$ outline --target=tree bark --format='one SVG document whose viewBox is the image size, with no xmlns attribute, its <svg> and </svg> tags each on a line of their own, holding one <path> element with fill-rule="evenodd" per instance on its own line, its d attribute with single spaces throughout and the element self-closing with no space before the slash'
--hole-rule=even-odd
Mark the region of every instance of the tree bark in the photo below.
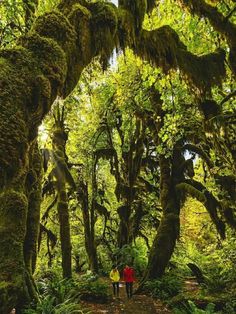
<svg viewBox="0 0 236 314">
<path fill-rule="evenodd" d="M 166 267 L 173 253 L 175 247 L 176 241 L 179 235 L 179 203 L 176 196 L 175 187 L 171 173 L 172 172 L 170 159 L 160 156 L 160 163 L 161 181 L 160 186 L 161 204 L 163 211 L 163 215 L 155 238 L 150 252 L 148 264 L 143 280 L 159 278 L 163 275 Z"/>
<path fill-rule="evenodd" d="M 65 184 L 65 182 L 61 182 L 59 183 L 58 194 L 58 202 L 57 206 L 60 228 L 60 240 L 61 244 L 62 260 L 63 278 L 71 278 L 72 276 L 71 254 L 71 247 L 70 226 L 69 216 L 68 205 L 68 199 Z"/>
<path fill-rule="evenodd" d="M 35 297 L 33 298 L 37 301 L 37 290 L 32 277 L 36 267 L 37 252 L 39 232 L 40 213 L 41 195 L 41 171 L 42 167 L 41 158 L 40 151 L 39 153 L 37 142 L 36 142 L 31 145 L 29 163 L 30 168 L 26 178 L 26 188 L 28 200 L 29 200 L 28 205 L 27 222 L 26 229 L 26 233 L 24 241 L 24 256 L 25 266 L 27 270 L 29 278 L 28 281 L 28 289 L 30 289 L 30 295 Z"/>
<path fill-rule="evenodd" d="M 86 252 L 87 252 L 89 267 L 90 270 L 96 273 L 98 272 L 98 266 L 97 251 L 95 243 L 94 232 L 94 225 L 92 229 L 91 224 L 95 222 L 91 220 L 91 214 L 89 210 L 88 188 L 87 183 L 86 185 L 83 181 L 81 177 L 80 179 L 78 193 L 78 200 L 81 204 L 81 206 L 83 217 L 84 226 L 85 246 Z"/>
<path fill-rule="evenodd" d="M 71 252 L 72 248 L 71 244 L 70 227 L 67 190 L 66 183 L 71 184 L 69 185 L 74 186 L 74 182 L 69 170 L 67 166 L 66 145 L 68 135 L 65 129 L 64 112 L 64 106 L 60 107 L 60 102 L 58 102 L 54 110 L 54 117 L 55 123 L 52 129 L 53 130 L 52 141 L 52 146 L 53 150 L 52 155 L 52 159 L 54 168 L 52 171 L 52 173 L 56 179 L 56 187 L 58 196 L 57 203 L 57 208 L 59 220 L 60 230 L 60 238 L 62 258 L 62 262 L 63 278 L 72 278 L 72 259 Z"/>
</svg>

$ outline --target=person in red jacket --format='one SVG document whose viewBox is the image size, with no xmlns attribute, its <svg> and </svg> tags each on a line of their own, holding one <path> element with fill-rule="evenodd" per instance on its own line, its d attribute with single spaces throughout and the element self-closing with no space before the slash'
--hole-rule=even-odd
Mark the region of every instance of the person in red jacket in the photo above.
<svg viewBox="0 0 236 314">
<path fill-rule="evenodd" d="M 123 279 L 125 283 L 126 287 L 126 289 L 127 297 L 130 298 L 132 297 L 133 289 L 133 283 L 135 280 L 135 275 L 134 270 L 133 268 L 126 265 L 123 271 Z"/>
</svg>

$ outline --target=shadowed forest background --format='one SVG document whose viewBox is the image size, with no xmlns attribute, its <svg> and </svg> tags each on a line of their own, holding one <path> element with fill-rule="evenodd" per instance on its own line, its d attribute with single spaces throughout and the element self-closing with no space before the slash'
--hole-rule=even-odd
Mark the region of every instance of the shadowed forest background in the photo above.
<svg viewBox="0 0 236 314">
<path fill-rule="evenodd" d="M 51 313 L 168 313 L 182 314 L 189 313 L 236 313 L 236 98 L 236 2 L 232 0 L 119 0 L 118 2 L 85 0 L 1 0 L 0 6 L 0 313 L 7 314 L 13 309 L 22 314 Z M 121 271 L 127 263 L 135 268 L 137 280 L 135 285 L 136 293 L 129 306 L 126 300 L 114 300 L 108 276 L 113 264 Z"/>
</svg>

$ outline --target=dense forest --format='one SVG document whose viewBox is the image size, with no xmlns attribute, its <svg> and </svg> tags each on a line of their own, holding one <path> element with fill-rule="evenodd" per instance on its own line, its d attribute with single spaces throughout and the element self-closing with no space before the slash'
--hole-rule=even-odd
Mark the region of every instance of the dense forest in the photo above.
<svg viewBox="0 0 236 314">
<path fill-rule="evenodd" d="M 0 314 L 17 313 L 27 314 L 114 313 L 136 314 L 169 313 L 181 314 L 216 313 L 236 314 L 236 53 L 236 0 L 0 0 Z M 109 276 L 112 267 L 117 266 L 121 276 L 125 265 L 132 266 L 135 271 L 134 297 L 128 301 L 121 282 L 121 298 L 112 298 L 112 288 Z"/>
</svg>

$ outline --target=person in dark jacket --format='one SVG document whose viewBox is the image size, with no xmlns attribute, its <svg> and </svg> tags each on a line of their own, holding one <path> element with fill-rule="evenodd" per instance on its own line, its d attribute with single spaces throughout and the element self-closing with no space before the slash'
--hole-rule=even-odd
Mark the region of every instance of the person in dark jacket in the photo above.
<svg viewBox="0 0 236 314">
<path fill-rule="evenodd" d="M 123 271 L 123 279 L 125 283 L 126 287 L 126 291 L 128 299 L 129 298 L 131 298 L 133 293 L 133 284 L 135 280 L 135 273 L 133 268 L 127 265 L 126 265 Z"/>
</svg>

